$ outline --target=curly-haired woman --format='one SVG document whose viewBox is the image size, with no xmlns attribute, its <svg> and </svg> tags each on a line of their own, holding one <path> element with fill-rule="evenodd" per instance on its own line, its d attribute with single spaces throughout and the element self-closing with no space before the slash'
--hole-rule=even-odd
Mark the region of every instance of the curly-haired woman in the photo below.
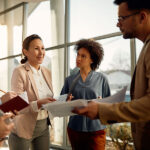
<svg viewBox="0 0 150 150">
<path fill-rule="evenodd" d="M 94 41 L 95 40 L 82 39 L 77 42 L 75 46 L 75 50 L 77 51 L 76 64 L 76 66 L 80 69 L 78 73 L 72 75 L 66 78 L 64 86 L 61 92 L 61 94 L 68 94 L 66 93 L 72 94 L 73 98 L 72 100 L 80 99 L 84 99 L 88 100 L 95 99 L 100 97 L 104 98 L 110 96 L 110 90 L 108 82 L 106 78 L 103 74 L 99 72 L 95 72 L 95 71 L 99 66 L 103 58 L 104 53 L 102 47 L 99 43 Z M 105 126 L 101 124 L 99 120 L 91 120 L 91 119 L 84 116 L 76 115 L 70 117 L 67 130 L 68 130 L 68 134 L 71 145 L 73 150 L 84 150 L 82 149 L 91 150 L 104 150 L 105 148 L 106 134 L 105 130 Z"/>
</svg>

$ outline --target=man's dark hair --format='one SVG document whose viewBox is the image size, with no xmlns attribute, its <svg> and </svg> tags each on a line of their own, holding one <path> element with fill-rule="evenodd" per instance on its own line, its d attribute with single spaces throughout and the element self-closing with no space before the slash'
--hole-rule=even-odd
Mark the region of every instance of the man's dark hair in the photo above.
<svg viewBox="0 0 150 150">
<path fill-rule="evenodd" d="M 128 6 L 129 10 L 139 10 L 146 9 L 150 10 L 150 7 L 149 0 L 114 0 L 114 4 L 119 5 L 124 2 L 126 2 Z"/>
<path fill-rule="evenodd" d="M 78 52 L 80 48 L 85 48 L 90 54 L 90 56 L 93 62 L 91 65 L 91 69 L 94 70 L 98 68 L 103 58 L 104 53 L 103 48 L 99 43 L 91 39 L 82 39 L 78 41 L 75 46 L 75 50 Z"/>
</svg>

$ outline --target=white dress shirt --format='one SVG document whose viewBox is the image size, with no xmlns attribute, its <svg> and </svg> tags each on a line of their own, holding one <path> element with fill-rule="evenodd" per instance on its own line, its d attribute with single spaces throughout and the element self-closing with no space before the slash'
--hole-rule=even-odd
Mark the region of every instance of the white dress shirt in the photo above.
<svg viewBox="0 0 150 150">
<path fill-rule="evenodd" d="M 41 66 L 39 70 L 37 70 L 33 67 L 30 65 L 31 69 L 33 73 L 33 77 L 35 81 L 36 86 L 38 91 L 39 97 L 41 99 L 45 98 L 52 97 L 53 93 L 52 95 L 52 92 L 48 86 L 41 71 Z M 45 110 L 38 109 L 37 101 L 33 101 L 31 104 L 32 107 L 35 112 L 38 112 L 37 120 L 41 120 L 47 118 L 48 116 L 48 112 Z"/>
</svg>

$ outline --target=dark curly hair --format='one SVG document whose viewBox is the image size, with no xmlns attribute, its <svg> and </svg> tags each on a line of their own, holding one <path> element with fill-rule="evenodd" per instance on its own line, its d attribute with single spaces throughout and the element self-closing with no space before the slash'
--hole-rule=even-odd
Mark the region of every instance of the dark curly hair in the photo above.
<svg viewBox="0 0 150 150">
<path fill-rule="evenodd" d="M 42 41 L 41 37 L 40 36 L 36 34 L 33 34 L 29 36 L 24 39 L 22 46 L 22 51 L 24 49 L 28 50 L 31 42 L 36 39 L 40 39 Z M 23 59 L 21 59 L 21 64 L 23 64 L 27 62 L 28 59 L 25 55 Z"/>
<path fill-rule="evenodd" d="M 126 2 L 128 6 L 129 10 L 140 10 L 145 9 L 150 10 L 149 0 L 114 0 L 114 4 L 119 5 L 124 2 Z"/>
<path fill-rule="evenodd" d="M 83 39 L 79 40 L 76 44 L 74 49 L 78 52 L 80 48 L 85 48 L 90 54 L 90 56 L 93 62 L 91 65 L 91 68 L 92 70 L 96 70 L 99 66 L 103 58 L 104 53 L 103 48 L 104 47 L 100 46 L 102 45 L 92 39 Z"/>
</svg>

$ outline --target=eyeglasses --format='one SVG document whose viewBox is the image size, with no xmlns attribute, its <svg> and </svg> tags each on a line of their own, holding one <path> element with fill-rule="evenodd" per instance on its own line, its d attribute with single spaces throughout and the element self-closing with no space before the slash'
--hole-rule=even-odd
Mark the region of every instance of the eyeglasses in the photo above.
<svg viewBox="0 0 150 150">
<path fill-rule="evenodd" d="M 135 12 L 135 13 L 125 16 L 119 16 L 118 19 L 118 23 L 122 22 L 128 18 L 135 15 L 141 13 L 139 12 Z"/>
</svg>

